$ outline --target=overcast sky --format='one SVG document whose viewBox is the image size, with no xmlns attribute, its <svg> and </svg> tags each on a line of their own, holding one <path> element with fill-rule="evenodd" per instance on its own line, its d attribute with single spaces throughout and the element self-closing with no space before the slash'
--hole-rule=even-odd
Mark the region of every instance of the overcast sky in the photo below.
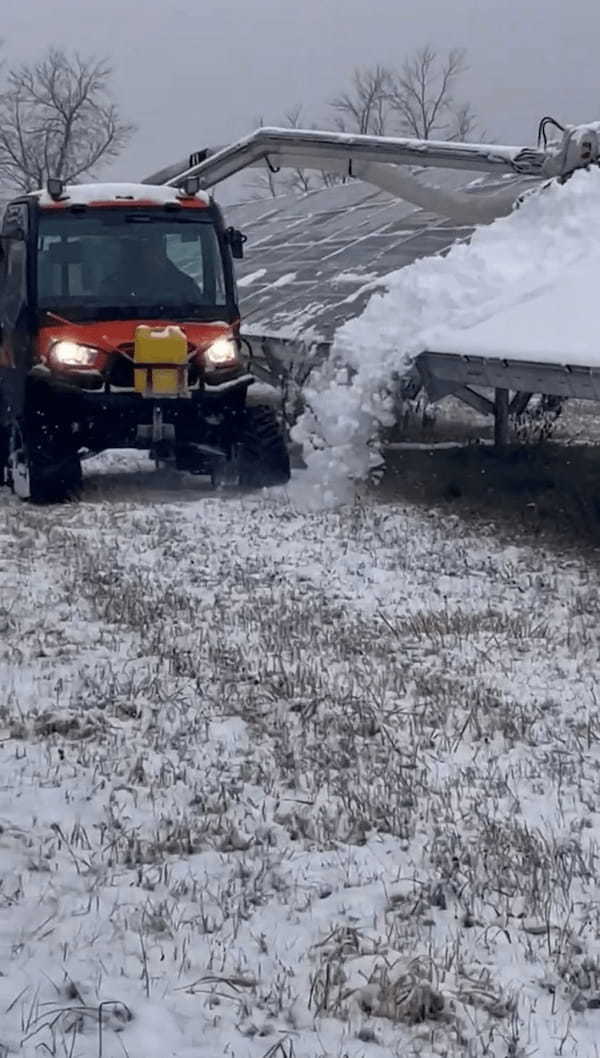
<svg viewBox="0 0 600 1058">
<path fill-rule="evenodd" d="M 471 100 L 485 128 L 501 142 L 533 142 L 538 119 L 548 112 L 565 121 L 578 122 L 600 118 L 600 0 L 202 0 L 16 0 L 10 5 L 4 0 L 1 31 L 8 62 L 32 59 L 51 43 L 111 57 L 115 67 L 114 90 L 123 110 L 140 127 L 132 146 L 108 175 L 134 180 L 204 145 L 230 141 L 251 129 L 258 114 L 274 124 L 285 108 L 302 101 L 313 119 L 327 112 L 326 101 L 343 87 L 354 65 L 394 64 L 426 41 L 441 49 L 458 46 L 467 48 L 470 68 L 461 85 L 464 98 Z"/>
</svg>

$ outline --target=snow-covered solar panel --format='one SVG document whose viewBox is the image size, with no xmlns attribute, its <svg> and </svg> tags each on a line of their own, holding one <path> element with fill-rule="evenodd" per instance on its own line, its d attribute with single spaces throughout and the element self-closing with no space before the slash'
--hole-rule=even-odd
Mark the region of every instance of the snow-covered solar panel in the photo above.
<svg viewBox="0 0 600 1058">
<path fill-rule="evenodd" d="M 471 230 L 400 200 L 357 180 L 335 187 L 226 207 L 226 222 L 240 228 L 248 236 L 244 260 L 236 263 L 245 333 L 330 342 L 338 326 L 360 314 L 374 291 L 386 288 L 384 276 L 422 257 L 445 251 L 455 240 L 467 237 Z M 435 183 L 450 186 L 465 186 L 465 173 L 436 173 Z"/>
</svg>

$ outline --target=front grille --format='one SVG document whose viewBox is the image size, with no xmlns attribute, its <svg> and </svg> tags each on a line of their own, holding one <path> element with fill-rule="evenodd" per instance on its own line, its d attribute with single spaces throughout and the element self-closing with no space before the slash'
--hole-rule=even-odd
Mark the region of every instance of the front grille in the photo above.
<svg viewBox="0 0 600 1058">
<path fill-rule="evenodd" d="M 134 365 L 132 359 L 134 352 L 134 342 L 127 342 L 117 346 L 119 352 L 115 352 L 107 373 L 107 380 L 112 387 L 134 389 Z M 193 389 L 200 382 L 200 372 L 196 362 L 189 362 L 188 367 L 187 385 Z M 188 357 L 192 354 L 195 348 L 193 344 L 188 342 Z"/>
</svg>

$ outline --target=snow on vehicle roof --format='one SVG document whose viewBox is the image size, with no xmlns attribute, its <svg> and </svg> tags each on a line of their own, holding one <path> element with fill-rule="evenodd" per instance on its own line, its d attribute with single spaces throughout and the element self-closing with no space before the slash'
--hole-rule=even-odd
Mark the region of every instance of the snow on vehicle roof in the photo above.
<svg viewBox="0 0 600 1058">
<path fill-rule="evenodd" d="M 129 200 L 160 205 L 182 201 L 174 187 L 156 186 L 132 183 L 90 183 L 92 184 L 69 185 L 65 186 L 65 198 L 60 200 L 73 204 L 90 204 L 100 202 L 116 202 Z M 56 200 L 51 197 L 46 190 L 36 192 L 41 207 L 56 206 Z M 204 191 L 200 191 L 196 195 L 188 197 L 208 206 L 211 197 Z"/>
</svg>

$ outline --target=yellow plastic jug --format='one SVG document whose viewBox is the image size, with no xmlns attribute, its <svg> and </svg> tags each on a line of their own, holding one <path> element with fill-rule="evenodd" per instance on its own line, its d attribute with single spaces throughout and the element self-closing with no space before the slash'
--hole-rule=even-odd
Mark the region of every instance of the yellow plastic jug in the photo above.
<svg viewBox="0 0 600 1058">
<path fill-rule="evenodd" d="M 163 329 L 154 329 L 146 325 L 139 325 L 135 331 L 134 354 L 134 385 L 137 392 L 147 397 L 176 397 L 185 395 L 187 391 L 187 371 L 188 345 L 185 333 L 177 326 L 168 326 Z"/>
</svg>

